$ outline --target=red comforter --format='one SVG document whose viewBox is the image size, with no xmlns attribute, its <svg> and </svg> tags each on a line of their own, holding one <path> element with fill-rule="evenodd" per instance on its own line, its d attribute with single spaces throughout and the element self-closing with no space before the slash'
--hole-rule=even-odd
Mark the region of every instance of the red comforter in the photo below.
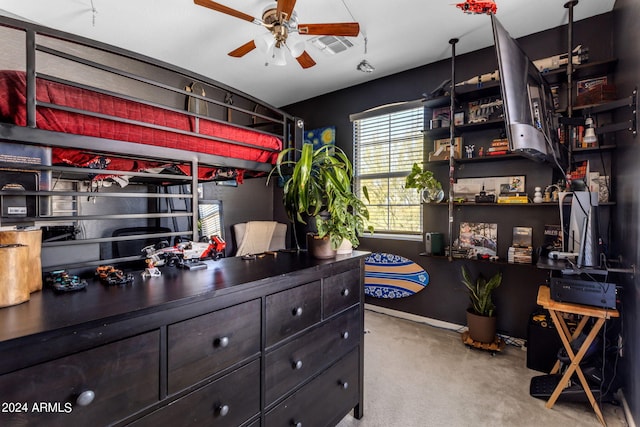
<svg viewBox="0 0 640 427">
<path fill-rule="evenodd" d="M 256 147 L 249 147 L 161 130 L 42 107 L 37 107 L 36 126 L 41 129 L 172 148 L 252 161 L 273 163 L 283 144 L 279 138 L 245 129 L 200 119 L 199 128 L 201 134 L 250 144 Z M 195 131 L 195 119 L 191 116 L 57 83 L 37 79 L 36 92 L 38 101 L 105 114 L 185 131 Z M 0 121 L 22 126 L 26 126 L 26 77 L 23 71 L 0 71 Z M 58 159 L 71 163 L 70 157 L 77 158 L 78 152 L 71 156 L 67 149 L 58 149 L 53 152 L 54 161 Z M 144 147 L 139 152 L 144 155 Z"/>
</svg>

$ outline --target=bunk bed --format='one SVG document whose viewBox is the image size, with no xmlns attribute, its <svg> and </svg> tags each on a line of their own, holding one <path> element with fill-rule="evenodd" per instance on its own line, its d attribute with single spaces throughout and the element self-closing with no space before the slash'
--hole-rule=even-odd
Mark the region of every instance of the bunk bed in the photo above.
<svg viewBox="0 0 640 427">
<path fill-rule="evenodd" d="M 37 199 L 25 214 L 12 217 L 3 209 L 0 225 L 109 219 L 128 220 L 128 215 L 110 214 L 82 217 L 77 211 L 67 214 L 51 214 L 51 196 L 81 197 L 87 194 L 75 188 L 55 188 L 58 178 L 80 181 L 101 181 L 112 178 L 120 185 L 131 180 L 147 183 L 155 180 L 149 192 L 141 197 L 164 203 L 166 212 L 152 210 L 148 215 L 134 214 L 129 217 L 162 220 L 185 218 L 189 226 L 156 237 L 170 238 L 187 233 L 197 240 L 197 185 L 203 181 L 234 181 L 241 184 L 244 178 L 267 175 L 282 148 L 295 144 L 301 134 L 299 120 L 251 96 L 184 69 L 134 53 L 80 37 L 0 15 L 0 36 L 6 51 L 0 58 L 0 169 L 16 174 L 33 171 L 38 181 L 34 187 L 0 185 L 0 201 L 17 196 Z M 156 236 L 141 235 L 130 237 L 94 236 L 80 241 L 54 242 L 48 246 L 99 243 Z M 32 147 L 45 153 L 34 157 L 12 152 L 14 148 Z M 76 266 L 121 260 L 100 255 L 100 259 L 80 263 Z M 93 194 L 97 197 L 131 197 L 125 193 L 115 193 Z M 186 207 L 178 212 L 168 207 L 179 199 Z M 163 189 L 163 187 L 180 186 L 179 194 Z"/>
</svg>

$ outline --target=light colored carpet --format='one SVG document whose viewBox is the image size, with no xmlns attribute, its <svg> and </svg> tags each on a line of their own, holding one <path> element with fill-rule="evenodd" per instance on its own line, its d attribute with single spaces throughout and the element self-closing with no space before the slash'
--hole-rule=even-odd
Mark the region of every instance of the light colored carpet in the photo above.
<svg viewBox="0 0 640 427">
<path fill-rule="evenodd" d="M 364 417 L 359 421 L 349 415 L 339 423 L 338 427 L 401 427 L 514 426 L 563 426 L 601 426 L 589 404 L 559 402 L 551 409 L 545 408 L 545 401 L 531 397 L 529 393 L 530 378 L 543 373 L 526 368 L 526 351 L 510 345 L 494 356 L 485 351 L 468 348 L 462 343 L 460 333 L 367 310 L 365 314 L 365 332 Z M 604 403 L 602 409 L 608 427 L 627 427 L 622 407 Z"/>
</svg>

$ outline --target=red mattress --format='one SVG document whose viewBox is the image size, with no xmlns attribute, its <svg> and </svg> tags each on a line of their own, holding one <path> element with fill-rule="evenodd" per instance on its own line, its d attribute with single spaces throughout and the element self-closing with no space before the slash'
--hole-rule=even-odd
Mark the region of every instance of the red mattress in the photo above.
<svg viewBox="0 0 640 427">
<path fill-rule="evenodd" d="M 224 142 L 131 124 L 43 107 L 37 107 L 36 124 L 40 129 L 172 148 L 227 157 L 266 163 L 273 163 L 282 147 L 282 141 L 277 137 L 211 121 L 199 119 L 199 133 L 210 136 L 251 144 L 256 147 L 246 147 Z M 36 92 L 38 101 L 95 112 L 185 131 L 195 131 L 195 119 L 191 116 L 61 84 L 36 78 Z M 26 127 L 26 74 L 20 71 L 0 71 L 0 121 Z M 58 149 L 64 151 L 53 152 L 54 159 L 65 159 L 71 157 L 66 149 Z"/>
</svg>

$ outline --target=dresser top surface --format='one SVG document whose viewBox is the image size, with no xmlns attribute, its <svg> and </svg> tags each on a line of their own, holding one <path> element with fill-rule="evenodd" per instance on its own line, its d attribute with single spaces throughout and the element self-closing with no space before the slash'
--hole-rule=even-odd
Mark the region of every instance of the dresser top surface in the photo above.
<svg viewBox="0 0 640 427">
<path fill-rule="evenodd" d="M 341 255 L 334 259 L 326 260 L 315 259 L 305 253 L 292 253 L 282 252 L 251 260 L 243 260 L 239 257 L 225 258 L 215 261 L 204 261 L 209 268 L 193 271 L 167 267 L 160 268 L 162 276 L 154 278 L 143 278 L 140 271 L 133 272 L 134 281 L 131 285 L 109 286 L 91 278 L 85 290 L 66 293 L 57 293 L 45 286 L 42 291 L 32 293 L 29 301 L 21 304 L 0 309 L 0 343 L 18 338 L 72 327 L 88 322 L 110 321 L 117 317 L 136 316 L 238 292 L 272 282 L 275 277 L 331 268 L 345 262 L 363 257 L 367 253 L 354 251 L 353 255 Z"/>
</svg>

